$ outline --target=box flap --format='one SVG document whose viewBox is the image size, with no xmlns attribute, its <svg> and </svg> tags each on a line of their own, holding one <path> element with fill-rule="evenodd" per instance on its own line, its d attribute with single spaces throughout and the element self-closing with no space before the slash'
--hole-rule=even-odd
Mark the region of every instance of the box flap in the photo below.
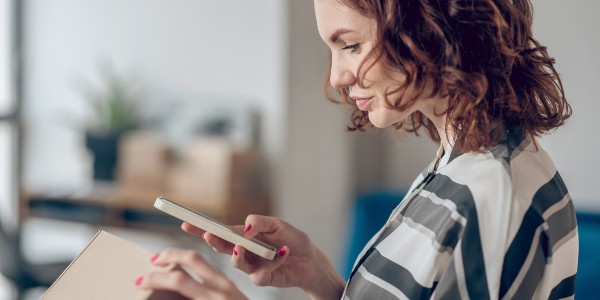
<svg viewBox="0 0 600 300">
<path fill-rule="evenodd" d="M 149 261 L 153 253 L 104 231 L 100 230 L 84 250 L 71 263 L 47 291 L 41 299 L 48 300 L 76 300 L 84 299 L 91 300 L 124 299 L 140 300 L 153 299 L 179 300 L 184 298 L 178 294 L 165 292 L 155 293 L 137 288 L 134 286 L 135 279 L 153 269 L 166 271 L 171 268 L 158 268 Z"/>
</svg>

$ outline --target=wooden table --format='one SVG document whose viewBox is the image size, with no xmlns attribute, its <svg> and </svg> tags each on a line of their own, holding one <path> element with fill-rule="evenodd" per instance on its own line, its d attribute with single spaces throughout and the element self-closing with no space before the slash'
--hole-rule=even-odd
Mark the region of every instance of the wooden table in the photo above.
<svg viewBox="0 0 600 300">
<path fill-rule="evenodd" d="M 54 196 L 48 193 L 38 192 L 28 192 L 23 198 L 21 204 L 21 213 L 22 219 L 32 216 L 90 223 L 94 224 L 127 227 L 150 227 L 155 228 L 174 227 L 179 230 L 180 221 L 154 208 L 153 205 L 156 197 L 163 196 L 169 196 L 150 189 L 140 190 L 133 192 L 129 189 L 124 188 L 115 183 L 96 183 L 91 189 L 68 195 Z M 226 224 L 243 224 L 246 216 L 250 214 L 268 214 L 269 210 L 268 201 L 266 197 L 259 200 L 238 200 L 234 203 L 227 203 L 220 209 L 202 206 L 201 202 L 197 205 L 189 205 L 192 209 L 200 211 Z"/>
</svg>

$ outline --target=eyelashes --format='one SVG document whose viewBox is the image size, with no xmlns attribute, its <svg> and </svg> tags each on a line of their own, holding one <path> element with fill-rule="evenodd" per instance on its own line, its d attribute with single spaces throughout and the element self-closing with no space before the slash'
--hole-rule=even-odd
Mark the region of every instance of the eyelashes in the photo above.
<svg viewBox="0 0 600 300">
<path fill-rule="evenodd" d="M 349 52 L 354 53 L 358 51 L 360 47 L 360 43 L 356 43 L 354 44 L 348 45 L 342 48 L 342 50 L 352 50 Z"/>
</svg>

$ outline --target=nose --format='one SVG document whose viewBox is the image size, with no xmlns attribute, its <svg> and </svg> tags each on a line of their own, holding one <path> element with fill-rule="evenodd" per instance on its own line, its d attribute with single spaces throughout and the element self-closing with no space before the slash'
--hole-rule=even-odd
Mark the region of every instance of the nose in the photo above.
<svg viewBox="0 0 600 300">
<path fill-rule="evenodd" d="M 340 89 L 349 86 L 353 85 L 356 81 L 356 77 L 353 71 L 349 68 L 347 64 L 342 61 L 333 54 L 331 59 L 330 78 L 330 83 L 333 88 Z"/>
</svg>

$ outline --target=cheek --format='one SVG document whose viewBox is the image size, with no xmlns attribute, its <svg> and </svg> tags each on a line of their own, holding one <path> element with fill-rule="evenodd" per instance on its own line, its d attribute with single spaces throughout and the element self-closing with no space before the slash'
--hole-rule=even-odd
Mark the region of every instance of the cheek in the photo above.
<svg viewBox="0 0 600 300">
<path fill-rule="evenodd" d="M 366 63 L 362 65 L 361 73 L 362 75 L 365 82 L 365 83 L 369 83 L 369 84 L 374 86 L 379 85 L 384 81 L 386 77 L 381 66 L 378 63 L 374 65 L 371 65 L 370 63 Z"/>
<path fill-rule="evenodd" d="M 376 92 L 382 96 L 395 91 L 393 94 L 387 95 L 390 100 L 398 97 L 403 92 L 397 89 L 402 86 L 405 81 L 406 77 L 402 73 L 398 72 L 392 72 L 384 67 L 380 64 L 375 64 L 364 74 L 366 79 L 365 83 L 369 83 L 371 88 L 373 88 Z"/>
</svg>

